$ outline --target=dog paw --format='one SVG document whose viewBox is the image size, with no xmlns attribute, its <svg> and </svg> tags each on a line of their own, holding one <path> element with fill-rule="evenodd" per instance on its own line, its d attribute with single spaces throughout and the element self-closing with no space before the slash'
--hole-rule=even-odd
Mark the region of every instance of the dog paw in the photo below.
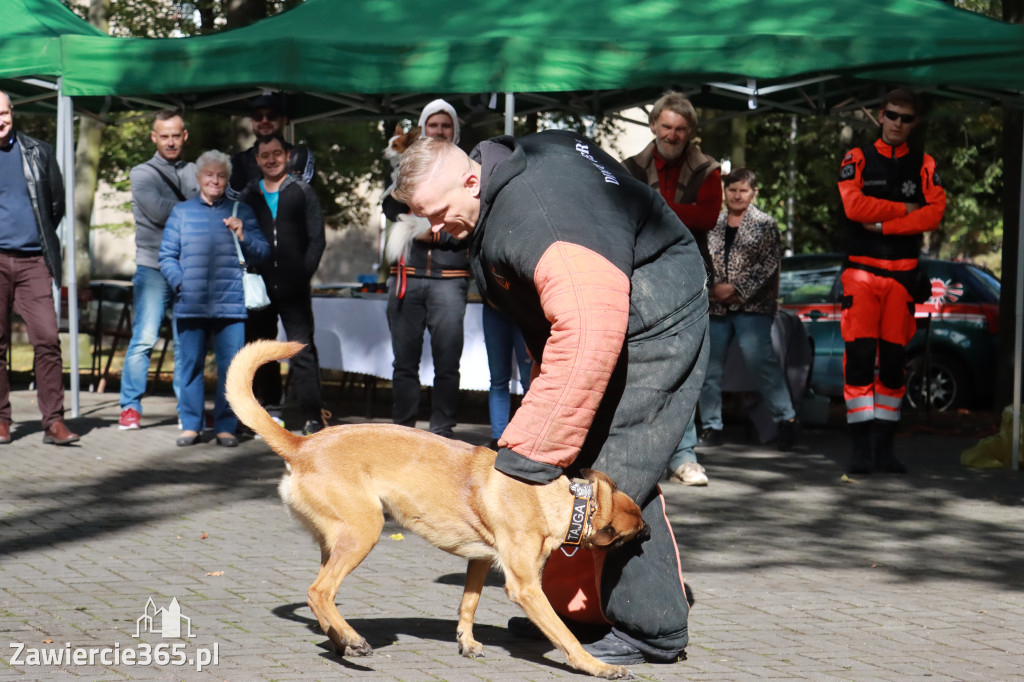
<svg viewBox="0 0 1024 682">
<path fill-rule="evenodd" d="M 355 645 L 346 644 L 344 650 L 344 656 L 373 656 L 373 648 L 367 643 L 365 639 L 362 639 Z"/>
<path fill-rule="evenodd" d="M 622 679 L 626 680 L 637 679 L 635 674 L 630 670 L 624 666 L 609 666 L 607 670 L 600 672 L 597 676 L 607 679 Z"/>
<path fill-rule="evenodd" d="M 483 646 L 479 642 L 473 641 L 464 644 L 461 640 L 459 643 L 459 653 L 463 656 L 469 658 L 475 658 L 484 656 Z"/>
</svg>

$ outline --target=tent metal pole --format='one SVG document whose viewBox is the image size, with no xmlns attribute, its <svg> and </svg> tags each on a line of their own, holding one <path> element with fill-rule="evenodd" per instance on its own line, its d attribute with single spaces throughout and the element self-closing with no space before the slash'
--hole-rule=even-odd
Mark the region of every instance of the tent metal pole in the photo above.
<svg viewBox="0 0 1024 682">
<path fill-rule="evenodd" d="M 513 135 L 514 125 L 515 103 L 515 95 L 511 92 L 505 92 L 505 127 L 504 131 L 506 135 Z"/>
<path fill-rule="evenodd" d="M 1018 228 L 1017 243 L 1018 249 L 1017 254 L 1016 275 L 1014 345 L 1014 385 L 1013 389 L 1012 450 L 1011 466 L 1013 470 L 1019 470 L 1020 458 L 1020 447 L 1022 375 L 1022 348 L 1024 348 L 1024 330 L 1021 325 L 1024 320 L 1024 238 L 1024 179 L 1024 149 L 1022 149 L 1022 177 L 1019 198 Z"/>
<path fill-rule="evenodd" d="M 65 214 L 63 219 L 65 279 L 68 293 L 68 302 L 67 307 L 69 340 L 70 370 L 71 418 L 77 418 L 80 414 L 79 392 L 80 384 L 78 334 L 79 330 L 75 240 L 74 183 L 73 111 L 71 98 L 63 94 L 62 78 L 59 78 L 58 117 L 57 143 L 58 155 L 64 180 L 65 196 Z"/>
</svg>

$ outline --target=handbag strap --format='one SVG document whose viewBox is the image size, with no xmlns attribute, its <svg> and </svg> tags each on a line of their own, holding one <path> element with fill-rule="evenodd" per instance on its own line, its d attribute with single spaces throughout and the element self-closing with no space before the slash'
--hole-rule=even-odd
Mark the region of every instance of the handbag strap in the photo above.
<svg viewBox="0 0 1024 682">
<path fill-rule="evenodd" d="M 246 262 L 241 249 L 240 244 L 233 230 L 230 230 L 234 243 L 239 262 L 243 269 L 246 267 Z M 233 205 L 232 218 L 237 217 L 239 202 L 235 201 Z"/>
</svg>

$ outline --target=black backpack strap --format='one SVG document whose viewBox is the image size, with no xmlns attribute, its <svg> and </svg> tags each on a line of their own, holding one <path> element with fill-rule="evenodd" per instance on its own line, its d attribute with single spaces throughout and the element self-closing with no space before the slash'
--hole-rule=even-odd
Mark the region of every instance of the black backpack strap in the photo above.
<svg viewBox="0 0 1024 682">
<path fill-rule="evenodd" d="M 182 202 L 186 201 L 186 198 L 182 192 L 179 185 L 173 182 L 161 171 L 155 166 L 151 164 L 151 167 L 157 174 L 168 186 L 179 200 Z"/>
</svg>

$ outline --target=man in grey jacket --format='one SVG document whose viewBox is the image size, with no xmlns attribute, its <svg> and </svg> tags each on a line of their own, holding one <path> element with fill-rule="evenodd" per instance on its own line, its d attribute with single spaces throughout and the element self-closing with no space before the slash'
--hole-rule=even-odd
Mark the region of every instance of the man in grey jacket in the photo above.
<svg viewBox="0 0 1024 682">
<path fill-rule="evenodd" d="M 24 321 L 34 352 L 37 401 L 42 417 L 43 443 L 66 445 L 79 440 L 79 436 L 68 429 L 63 420 L 63 370 L 57 320 L 52 291 L 54 285 L 61 287 L 61 246 L 57 228 L 65 213 L 64 185 L 51 145 L 14 130 L 13 105 L 8 95 L 0 90 L 0 444 L 10 443 L 11 408 L 6 360 L 11 329 L 11 311 L 16 311 Z"/>
<path fill-rule="evenodd" d="M 145 394 L 151 354 L 158 337 L 166 308 L 172 300 L 171 291 L 159 268 L 158 254 L 166 222 L 174 205 L 198 194 L 195 165 L 182 159 L 183 147 L 189 136 L 183 118 L 173 110 L 162 110 L 155 115 L 150 138 L 158 150 L 149 160 L 132 168 L 130 172 L 133 214 L 136 225 L 136 272 L 133 278 L 133 295 L 134 315 L 131 339 L 126 354 L 122 373 L 119 430 L 139 429 L 142 412 L 141 398 Z M 174 394 L 178 393 L 178 372 L 174 371 Z"/>
</svg>

